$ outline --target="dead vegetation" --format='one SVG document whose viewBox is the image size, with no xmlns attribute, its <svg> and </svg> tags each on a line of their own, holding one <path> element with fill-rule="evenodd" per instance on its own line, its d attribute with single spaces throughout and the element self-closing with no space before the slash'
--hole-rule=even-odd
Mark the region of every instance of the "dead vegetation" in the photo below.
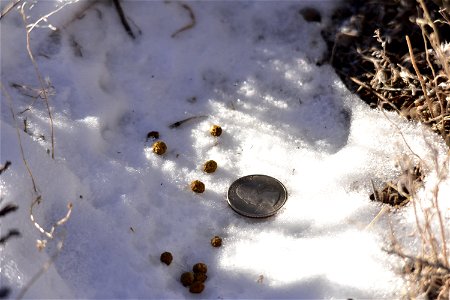
<svg viewBox="0 0 450 300">
<path fill-rule="evenodd" d="M 404 295 L 408 299 L 412 298 L 423 297 L 427 299 L 435 299 L 448 300 L 450 297 L 450 268 L 449 235 L 448 216 L 446 217 L 445 210 L 441 208 L 442 201 L 448 201 L 448 196 L 439 194 L 439 188 L 442 182 L 449 179 L 450 153 L 446 156 L 445 161 L 439 161 L 438 157 L 437 150 L 428 145 L 435 159 L 432 166 L 427 166 L 436 174 L 436 178 L 431 189 L 431 195 L 422 196 L 418 194 L 414 184 L 413 175 L 409 176 L 409 180 L 405 182 L 406 186 L 413 185 L 408 188 L 410 192 L 408 199 L 411 204 L 413 210 L 416 226 L 413 236 L 419 240 L 420 244 L 419 251 L 413 253 L 403 238 L 401 242 L 397 237 L 396 229 L 391 225 L 391 245 L 386 251 L 403 259 L 404 263 L 402 274 L 406 280 L 407 285 L 407 289 Z M 403 164 L 402 168 L 407 172 L 412 168 L 413 164 L 408 158 L 404 157 L 402 160 Z"/>
<path fill-rule="evenodd" d="M 188 4 L 180 2 L 177 2 L 180 6 L 181 7 L 187 11 L 189 15 L 190 21 L 188 24 L 182 27 L 176 31 L 170 36 L 173 38 L 174 38 L 181 33 L 192 28 L 196 25 L 196 18 L 194 13 L 190 6 Z"/>
<path fill-rule="evenodd" d="M 338 11 L 334 16 L 338 19 L 343 18 L 347 20 L 339 26 L 336 32 L 324 32 L 324 36 L 329 42 L 330 61 L 349 89 L 355 92 L 367 103 L 374 107 L 396 111 L 406 118 L 418 121 L 428 126 L 443 137 L 450 148 L 450 12 L 446 9 L 429 2 L 419 1 L 381 1 L 359 2 L 349 1 L 351 9 Z"/>
<path fill-rule="evenodd" d="M 348 1 L 349 6 L 336 12 L 335 26 L 341 22 L 335 31 L 324 32 L 324 36 L 329 42 L 330 62 L 350 90 L 358 94 L 363 100 L 374 108 L 395 111 L 405 118 L 423 123 L 441 136 L 450 148 L 450 4 L 446 1 L 389 1 L 381 0 L 368 2 Z M 403 156 L 399 162 L 401 173 L 399 177 L 389 182 L 379 190 L 374 189 L 370 199 L 391 205 L 382 208 L 379 215 L 390 211 L 390 207 L 398 208 L 408 205 L 413 209 L 416 226 L 413 236 L 420 241 L 419 252 L 414 252 L 404 243 L 405 238 L 398 239 L 396 228 L 391 228 L 392 236 L 391 247 L 385 251 L 404 259 L 403 274 L 407 283 L 405 298 L 450 299 L 450 277 L 449 228 L 448 213 L 441 208 L 442 201 L 448 201 L 448 195 L 441 195 L 439 191 L 441 183 L 449 179 L 450 151 L 447 155 L 445 161 L 439 161 L 439 151 L 427 143 L 433 162 L 427 166 L 421 158 L 411 151 L 411 157 Z M 431 173 L 435 175 L 436 179 L 429 195 L 424 196 L 417 194 L 424 182 L 424 176 Z"/>
<path fill-rule="evenodd" d="M 336 18 L 348 20 L 344 25 L 334 27 L 339 28 L 338 32 L 328 33 L 328 39 L 330 43 L 330 61 L 347 86 L 373 107 L 395 111 L 406 118 L 424 123 L 441 136 L 450 148 L 450 40 L 444 40 L 450 37 L 450 11 L 444 0 L 440 5 L 422 0 L 393 1 L 381 0 L 379 1 L 349 1 L 350 11 L 339 11 Z M 438 178 L 431 197 L 427 199 L 418 198 L 417 191 L 422 185 L 424 175 L 421 166 L 404 158 L 400 177 L 388 183 L 380 190 L 374 190 L 371 199 L 397 207 L 411 204 L 414 210 L 416 223 L 416 233 L 421 242 L 421 252 L 411 254 L 406 247 L 392 234 L 392 247 L 386 251 L 404 259 L 405 265 L 403 271 L 408 283 L 407 297 L 412 298 L 423 296 L 429 299 L 450 299 L 450 264 L 448 223 L 443 215 L 439 204 L 443 197 L 439 193 L 439 184 L 448 178 L 450 152 L 445 162 L 439 162 L 435 153 L 436 160 L 431 168 L 436 173 Z M 20 8 L 26 30 L 27 48 L 30 59 L 35 69 L 40 87 L 33 90 L 35 99 L 44 100 L 48 113 L 51 135 L 52 159 L 55 155 L 52 113 L 49 102 L 52 86 L 41 74 L 30 47 L 30 34 L 37 24 L 45 20 L 49 15 L 45 16 L 29 25 L 24 11 L 26 0 Z M 53 239 L 55 228 L 68 221 L 73 207 L 69 202 L 67 214 L 60 220 L 51 226 L 50 230 L 46 230 L 34 219 L 33 210 L 42 200 L 23 151 L 18 125 L 16 124 L 19 143 L 23 160 L 31 179 L 35 196 L 30 205 L 30 218 L 33 224 L 45 238 L 37 241 L 37 249 L 44 249 L 48 239 Z M 63 247 L 63 238 L 57 242 L 57 251 L 20 293 L 18 298 L 22 298 L 28 289 L 49 267 Z M 197 21 L 192 10 L 187 4 L 177 3 L 189 13 L 190 22 L 173 33 L 173 39 L 179 34 L 194 27 Z M 114 0 L 121 22 L 127 32 L 133 40 L 136 36 L 132 31 L 118 0 Z M 170 124 L 170 128 L 176 128 L 197 116 Z M 21 1 L 11 1 L 12 6 L 2 11 L 0 19 Z M 2 84 L 2 90 L 10 103 L 13 120 L 16 115 L 12 108 L 12 101 Z M 5 206 L 0 212 L 13 212 L 13 207 Z M 5 240 L 17 234 L 11 230 Z M 61 7 L 50 14 L 54 14 L 65 6 Z M 14 87 L 24 89 L 22 85 Z"/>
<path fill-rule="evenodd" d="M 1 93 L 7 101 L 15 129 L 16 129 L 17 139 L 21 157 L 30 179 L 33 193 L 29 211 L 30 220 L 40 233 L 42 238 L 37 240 L 36 246 L 39 251 L 46 247 L 48 241 L 53 241 L 56 245 L 56 250 L 50 258 L 31 279 L 30 281 L 25 284 L 17 295 L 17 299 L 22 299 L 28 290 L 48 269 L 60 253 L 63 247 L 65 236 L 64 231 L 56 234 L 56 228 L 63 225 L 69 220 L 72 210 L 72 202 L 68 203 L 66 215 L 62 218 L 50 226 L 50 230 L 46 230 L 42 222 L 37 220 L 33 211 L 43 200 L 41 193 L 42 189 L 38 186 L 27 158 L 26 152 L 23 145 L 19 119 L 15 110 L 13 99 L 4 83 L 0 81 L 0 85 Z M 33 106 L 36 100 L 40 99 L 44 102 L 47 111 L 51 138 L 51 158 L 55 160 L 55 145 L 53 116 L 49 99 L 51 95 L 52 87 L 49 81 L 43 76 L 35 59 L 32 49 L 30 36 L 34 29 L 40 27 L 42 23 L 48 22 L 47 18 L 61 10 L 70 2 L 62 4 L 57 8 L 33 22 L 31 22 L 27 12 L 32 5 L 26 1 L 13 1 L 11 6 L 7 6 L 8 10 L 2 11 L 2 17 L 16 6 L 19 13 L 22 18 L 25 30 L 26 46 L 28 55 L 34 68 L 35 74 L 40 86 L 34 89 L 27 89 L 25 85 L 9 84 L 13 88 L 17 88 L 34 92 L 32 105 L 20 114 L 26 111 L 33 114 Z M 2 236 L 0 244 L 4 244 L 6 240 L 14 236 L 18 236 L 21 234 L 16 230 L 10 230 L 6 236 Z M 17 206 L 8 205 L 0 211 L 4 215 L 17 209 Z M 23 131 L 28 134 L 26 118 L 23 121 L 25 127 Z M 2 167 L 2 171 L 5 171 L 11 162 Z M 47 24 L 48 28 L 54 29 L 51 24 Z M 9 288 L 1 291 L 7 291 L 9 294 Z"/>
<path fill-rule="evenodd" d="M 417 165 L 413 167 L 403 168 L 402 174 L 392 181 L 388 182 L 381 190 L 376 190 L 372 182 L 373 193 L 369 196 L 370 200 L 380 202 L 395 207 L 401 207 L 407 205 L 409 202 L 413 193 L 423 186 L 423 180 L 424 178 L 421 166 Z"/>
</svg>

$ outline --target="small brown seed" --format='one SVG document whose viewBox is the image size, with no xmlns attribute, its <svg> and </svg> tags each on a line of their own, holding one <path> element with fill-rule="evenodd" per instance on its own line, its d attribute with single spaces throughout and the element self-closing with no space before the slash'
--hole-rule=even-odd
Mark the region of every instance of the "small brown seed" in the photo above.
<svg viewBox="0 0 450 300">
<path fill-rule="evenodd" d="M 171 253 L 169 252 L 165 252 L 161 254 L 160 258 L 161 262 L 165 263 L 166 265 L 170 265 L 173 259 L 173 257 Z"/>
<path fill-rule="evenodd" d="M 222 244 L 222 239 L 218 236 L 214 236 L 211 240 L 211 245 L 214 247 L 220 247 Z"/>
<path fill-rule="evenodd" d="M 205 191 L 205 187 L 204 183 L 198 180 L 194 180 L 191 184 L 190 186 L 192 191 L 194 191 L 196 193 L 203 193 Z"/>
<path fill-rule="evenodd" d="M 207 265 L 204 263 L 196 263 L 193 267 L 193 272 L 196 273 L 202 273 L 206 274 L 207 272 Z"/>
<path fill-rule="evenodd" d="M 194 281 L 197 282 L 195 281 L 201 282 L 205 282 L 207 278 L 207 275 L 204 273 L 194 273 Z"/>
<path fill-rule="evenodd" d="M 165 143 L 161 141 L 158 141 L 154 143 L 152 147 L 155 154 L 161 155 L 165 153 L 167 149 L 167 147 Z"/>
<path fill-rule="evenodd" d="M 197 281 L 195 282 L 190 286 L 189 291 L 192 293 L 200 293 L 204 290 L 205 286 L 202 282 L 199 282 Z"/>
<path fill-rule="evenodd" d="M 217 163 L 213 160 L 209 160 L 204 164 L 203 168 L 204 172 L 209 173 L 214 173 L 217 168 Z"/>
<path fill-rule="evenodd" d="M 185 272 L 181 275 L 180 279 L 181 283 L 186 287 L 192 285 L 194 281 L 194 274 L 191 272 Z"/>
<path fill-rule="evenodd" d="M 217 137 L 221 135 L 222 133 L 222 128 L 218 125 L 213 125 L 210 129 L 210 131 L 211 135 Z"/>
</svg>

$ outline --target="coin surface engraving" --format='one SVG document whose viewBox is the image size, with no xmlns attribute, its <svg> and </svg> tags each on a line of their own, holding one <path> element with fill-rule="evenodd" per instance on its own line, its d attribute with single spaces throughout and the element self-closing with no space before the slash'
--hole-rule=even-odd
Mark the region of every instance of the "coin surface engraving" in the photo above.
<svg viewBox="0 0 450 300">
<path fill-rule="evenodd" d="M 232 209 L 238 213 L 247 217 L 260 218 L 271 216 L 277 212 L 285 203 L 287 199 L 287 191 L 283 184 L 275 178 L 265 175 L 249 175 L 240 178 L 232 183 L 228 191 L 228 202 Z"/>
</svg>

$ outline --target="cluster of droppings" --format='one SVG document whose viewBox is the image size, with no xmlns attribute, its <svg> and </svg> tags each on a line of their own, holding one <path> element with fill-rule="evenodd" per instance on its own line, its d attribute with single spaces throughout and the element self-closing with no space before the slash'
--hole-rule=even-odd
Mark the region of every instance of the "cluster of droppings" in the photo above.
<svg viewBox="0 0 450 300">
<path fill-rule="evenodd" d="M 192 272 L 185 272 L 181 274 L 180 281 L 184 287 L 188 287 L 192 285 L 194 281 L 194 273 Z"/>
<path fill-rule="evenodd" d="M 188 287 L 189 287 L 189 291 L 192 293 L 200 293 L 204 290 L 205 286 L 204 282 L 207 280 L 207 265 L 204 263 L 198 263 L 194 264 L 191 272 L 185 272 L 181 275 L 180 280 L 183 286 Z"/>
<path fill-rule="evenodd" d="M 216 170 L 218 166 L 216 161 L 212 160 L 207 160 L 203 165 L 203 171 L 206 173 L 214 173 Z M 205 191 L 205 187 L 204 183 L 198 180 L 194 180 L 191 184 L 191 190 L 197 193 L 202 193 Z M 219 137 L 222 133 L 222 128 L 218 125 L 212 125 L 209 131 L 211 135 L 215 137 Z"/>
<path fill-rule="evenodd" d="M 156 141 L 152 146 L 152 150 L 155 154 L 159 155 L 163 155 L 167 150 L 167 145 L 162 141 Z M 196 193 L 203 193 L 205 190 L 205 184 L 199 180 L 193 180 L 190 185 L 191 190 Z M 218 166 L 216 161 L 212 160 L 207 160 L 203 165 L 203 171 L 206 173 L 214 173 Z M 212 125 L 209 131 L 212 136 L 217 137 L 222 134 L 222 128 L 218 125 Z M 159 139 L 159 132 L 155 131 L 152 131 L 147 134 L 147 140 L 151 139 L 156 140 L 154 139 Z"/>
<path fill-rule="evenodd" d="M 179 280 L 184 287 L 189 287 L 189 292 L 197 294 L 202 293 L 205 288 L 205 282 L 207 279 L 207 264 L 200 262 L 193 265 L 192 271 L 184 272 L 181 275 Z M 166 152 L 167 148 L 166 144 L 161 141 L 156 141 L 152 147 L 154 153 L 158 155 L 162 155 Z M 196 193 L 203 193 L 205 190 L 205 184 L 199 180 L 193 180 L 190 185 L 191 190 Z M 217 162 L 213 160 L 208 160 L 203 165 L 203 171 L 206 173 L 214 173 L 218 166 Z M 163 252 L 160 257 L 160 261 L 169 266 L 174 258 L 170 252 Z M 213 125 L 210 129 L 210 134 L 215 137 L 222 135 L 222 128 L 217 125 Z M 218 236 L 215 236 L 209 241 L 213 247 L 221 247 L 222 243 L 222 239 Z M 160 134 L 156 135 L 154 131 L 147 134 L 147 139 L 158 139 Z"/>
<path fill-rule="evenodd" d="M 180 279 L 181 284 L 185 287 L 189 287 L 189 291 L 192 293 L 200 293 L 204 290 L 205 286 L 204 283 L 207 279 L 207 265 L 203 263 L 197 263 L 193 266 L 192 271 L 185 272 L 181 274 Z"/>
<path fill-rule="evenodd" d="M 179 279 L 181 283 L 184 287 L 189 287 L 189 291 L 192 293 L 202 293 L 205 288 L 205 283 L 207 279 L 208 266 L 202 262 L 198 262 L 192 266 L 192 271 L 187 271 L 182 273 Z M 160 261 L 166 265 L 170 265 L 173 259 L 172 253 L 168 252 L 163 252 L 160 257 Z M 222 238 L 218 236 L 214 236 L 211 240 L 211 245 L 214 247 L 220 247 L 222 244 Z"/>
</svg>

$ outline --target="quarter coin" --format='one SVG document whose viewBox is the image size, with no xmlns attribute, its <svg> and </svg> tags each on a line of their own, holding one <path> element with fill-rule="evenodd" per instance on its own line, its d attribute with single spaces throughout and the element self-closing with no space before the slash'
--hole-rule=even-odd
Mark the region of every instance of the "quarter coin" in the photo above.
<svg viewBox="0 0 450 300">
<path fill-rule="evenodd" d="M 248 175 L 238 179 L 232 183 L 228 191 L 228 202 L 232 209 L 244 216 L 255 218 L 261 218 L 268 217 L 275 214 L 285 203 L 287 199 L 287 191 L 285 187 L 281 182 L 274 178 L 266 175 Z"/>
</svg>

